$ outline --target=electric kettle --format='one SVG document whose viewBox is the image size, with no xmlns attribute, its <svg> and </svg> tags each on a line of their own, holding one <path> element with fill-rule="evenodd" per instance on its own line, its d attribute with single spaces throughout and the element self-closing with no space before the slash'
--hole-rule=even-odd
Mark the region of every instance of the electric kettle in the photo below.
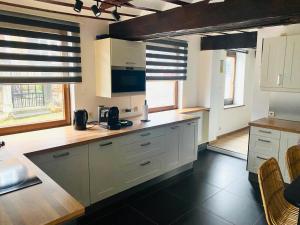
<svg viewBox="0 0 300 225">
<path fill-rule="evenodd" d="M 84 110 L 78 110 L 74 111 L 74 114 L 73 125 L 76 130 L 85 130 L 88 128 L 86 127 L 88 120 L 88 113 L 87 111 L 83 109 Z"/>
</svg>

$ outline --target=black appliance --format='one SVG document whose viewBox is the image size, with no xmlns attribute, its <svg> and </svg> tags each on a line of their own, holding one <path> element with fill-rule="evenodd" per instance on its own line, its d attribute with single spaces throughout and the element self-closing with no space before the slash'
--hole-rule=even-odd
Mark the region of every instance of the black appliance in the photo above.
<svg viewBox="0 0 300 225">
<path fill-rule="evenodd" d="M 85 130 L 88 128 L 86 127 L 88 120 L 88 112 L 85 110 L 77 110 L 75 111 L 74 112 L 74 116 L 73 125 L 76 130 Z"/>
<path fill-rule="evenodd" d="M 146 73 L 145 69 L 141 68 L 127 67 L 113 67 L 111 76 L 112 78 L 112 93 L 133 92 L 145 92 L 146 86 Z"/>
<path fill-rule="evenodd" d="M 127 120 L 120 120 L 119 117 L 119 111 L 118 107 L 109 107 L 99 106 L 98 109 L 99 125 L 107 129 L 113 130 L 117 130 L 123 127 L 133 126 L 131 125 L 133 124 L 131 121 Z"/>
</svg>

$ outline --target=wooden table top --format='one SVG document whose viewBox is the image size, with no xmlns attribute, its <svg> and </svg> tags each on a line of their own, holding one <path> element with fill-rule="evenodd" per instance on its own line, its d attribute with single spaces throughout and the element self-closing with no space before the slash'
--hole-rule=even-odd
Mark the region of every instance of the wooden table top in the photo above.
<svg viewBox="0 0 300 225">
<path fill-rule="evenodd" d="M 300 177 L 297 178 L 297 179 L 287 186 L 284 192 L 284 195 L 286 199 L 288 202 L 296 207 L 300 208 Z"/>
<path fill-rule="evenodd" d="M 146 129 L 197 119 L 199 117 L 181 114 L 175 111 L 169 111 L 165 112 L 155 113 L 149 115 L 150 122 L 144 123 L 140 122 L 140 118 L 133 119 L 133 126 L 119 130 L 112 131 L 101 128 L 97 126 L 85 131 L 75 131 L 72 126 L 36 131 L 4 136 L 0 138 L 6 142 L 6 146 L 0 150 L 0 163 L 2 158 L 13 158 L 20 161 L 24 165 L 33 173 L 37 175 L 42 180 L 42 184 L 37 185 L 0 196 L 0 225 L 52 225 L 61 223 L 80 216 L 84 214 L 85 208 L 75 199 L 70 195 L 34 164 L 24 155 L 28 154 L 32 154 L 43 151 L 47 151 L 85 144 L 99 140 L 120 136 Z"/>
<path fill-rule="evenodd" d="M 254 126 L 259 127 L 266 128 L 283 131 L 295 133 L 300 133 L 300 122 L 285 120 L 278 119 L 274 118 L 263 118 L 249 123 L 250 126 Z"/>
</svg>

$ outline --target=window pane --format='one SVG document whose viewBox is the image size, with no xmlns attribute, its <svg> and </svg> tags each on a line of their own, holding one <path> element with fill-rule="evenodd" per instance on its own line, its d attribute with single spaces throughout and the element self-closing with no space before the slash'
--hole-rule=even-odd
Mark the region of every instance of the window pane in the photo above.
<svg viewBox="0 0 300 225">
<path fill-rule="evenodd" d="M 64 109 L 64 96 L 63 85 L 59 84 L 34 84 L 26 85 L 20 84 L 22 85 L 0 85 L 0 127 L 5 127 L 22 125 L 45 122 L 61 120 L 65 120 Z"/>
<path fill-rule="evenodd" d="M 234 91 L 235 73 L 235 58 L 233 57 L 226 57 L 226 67 L 225 82 L 224 99 L 231 100 L 233 100 L 234 96 Z"/>
<path fill-rule="evenodd" d="M 147 81 L 146 86 L 146 98 L 148 102 L 149 108 L 155 108 L 167 106 L 172 106 L 176 105 L 176 81 Z"/>
</svg>

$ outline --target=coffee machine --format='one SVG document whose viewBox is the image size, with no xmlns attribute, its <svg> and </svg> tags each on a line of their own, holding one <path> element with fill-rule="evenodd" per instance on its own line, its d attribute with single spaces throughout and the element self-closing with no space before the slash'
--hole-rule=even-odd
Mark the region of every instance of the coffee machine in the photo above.
<svg viewBox="0 0 300 225">
<path fill-rule="evenodd" d="M 98 115 L 99 125 L 105 128 L 112 130 L 117 130 L 121 128 L 121 124 L 119 118 L 119 111 L 118 107 L 109 107 L 99 106 L 98 109 Z"/>
</svg>

